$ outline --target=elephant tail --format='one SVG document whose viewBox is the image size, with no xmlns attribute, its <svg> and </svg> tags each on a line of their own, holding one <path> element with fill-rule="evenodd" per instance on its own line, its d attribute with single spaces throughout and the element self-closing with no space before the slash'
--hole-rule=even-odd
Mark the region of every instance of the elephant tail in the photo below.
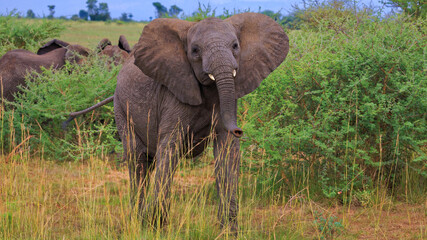
<svg viewBox="0 0 427 240">
<path fill-rule="evenodd" d="M 65 131 L 69 123 L 70 122 L 78 116 L 94 110 L 104 105 L 113 101 L 114 100 L 114 96 L 110 96 L 104 100 L 88 108 L 81 111 L 75 112 L 70 113 L 68 119 L 62 123 L 62 127 Z"/>
</svg>

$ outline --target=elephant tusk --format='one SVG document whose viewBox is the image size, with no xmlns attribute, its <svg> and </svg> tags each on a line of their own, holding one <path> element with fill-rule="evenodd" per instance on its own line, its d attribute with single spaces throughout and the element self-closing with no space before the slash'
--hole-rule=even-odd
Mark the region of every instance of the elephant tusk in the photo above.
<svg viewBox="0 0 427 240">
<path fill-rule="evenodd" d="M 212 74 L 208 74 L 209 78 L 213 81 L 215 81 L 215 79 L 213 75 Z"/>
<path fill-rule="evenodd" d="M 237 73 L 236 69 L 234 69 L 232 75 L 233 73 L 233 77 L 236 77 Z"/>
</svg>

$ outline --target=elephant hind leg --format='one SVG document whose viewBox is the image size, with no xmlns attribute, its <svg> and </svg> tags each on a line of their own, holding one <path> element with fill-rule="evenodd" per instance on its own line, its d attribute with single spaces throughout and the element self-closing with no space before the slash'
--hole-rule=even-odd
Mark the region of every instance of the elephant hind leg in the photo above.
<svg viewBox="0 0 427 240">
<path fill-rule="evenodd" d="M 127 117 L 116 103 L 115 100 L 115 117 L 119 135 L 122 141 L 123 149 L 123 159 L 128 165 L 130 181 L 130 201 L 132 212 L 138 205 L 138 215 L 142 216 L 145 205 L 146 194 L 148 190 L 149 182 L 149 176 L 152 169 L 153 162 L 153 158 L 147 154 L 147 148 L 133 130 L 133 127 Z"/>
<path fill-rule="evenodd" d="M 133 210 L 138 205 L 138 216 L 142 217 L 146 207 L 146 199 L 148 191 L 150 176 L 152 170 L 153 162 L 153 158 L 148 156 L 143 152 L 137 152 L 130 153 L 127 159 L 129 172 L 130 182 L 130 202 Z"/>
</svg>

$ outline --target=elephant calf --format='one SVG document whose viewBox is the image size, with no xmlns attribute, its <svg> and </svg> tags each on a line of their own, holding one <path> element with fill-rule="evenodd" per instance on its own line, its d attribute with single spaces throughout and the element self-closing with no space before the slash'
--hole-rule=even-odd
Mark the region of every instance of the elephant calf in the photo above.
<svg viewBox="0 0 427 240">
<path fill-rule="evenodd" d="M 68 61 L 78 63 L 82 61 L 82 56 L 88 56 L 90 51 L 86 48 L 79 45 L 71 45 L 60 40 L 55 39 L 50 41 L 38 50 L 37 54 L 26 50 L 21 49 L 11 50 L 1 57 L 0 62 L 0 88 L 2 95 L 1 97 L 10 101 L 14 100 L 13 94 L 17 92 L 19 85 L 25 85 L 25 77 L 29 71 L 41 72 L 42 67 L 57 69 L 61 67 Z"/>
</svg>

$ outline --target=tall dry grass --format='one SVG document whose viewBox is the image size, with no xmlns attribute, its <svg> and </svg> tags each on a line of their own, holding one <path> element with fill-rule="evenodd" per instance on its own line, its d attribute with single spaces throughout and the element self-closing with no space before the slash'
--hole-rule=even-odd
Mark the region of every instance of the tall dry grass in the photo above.
<svg viewBox="0 0 427 240">
<path fill-rule="evenodd" d="M 233 235 L 221 229 L 217 217 L 218 201 L 215 186 L 214 165 L 212 147 L 208 147 L 206 152 L 196 160 L 181 158 L 173 183 L 171 198 L 171 209 L 167 225 L 159 229 L 141 225 L 141 220 L 136 217 L 136 208 L 132 213 L 129 198 L 129 182 L 126 165 L 116 165 L 115 156 L 108 156 L 103 159 L 92 156 L 82 162 L 60 162 L 44 158 L 43 147 L 36 151 L 32 151 L 28 139 L 34 137 L 21 132 L 21 142 L 12 146 L 12 151 L 4 151 L 0 158 L 0 239 L 206 239 L 232 239 Z M 306 187 L 292 195 L 276 195 L 271 185 L 260 182 L 258 175 L 266 174 L 261 167 L 259 172 L 246 172 L 241 175 L 238 191 L 240 210 L 238 214 L 239 228 L 238 239 L 245 239 L 344 239 L 377 238 L 424 239 L 427 235 L 426 222 L 427 205 L 395 204 L 383 190 L 377 191 L 375 200 L 365 207 L 343 206 L 337 202 L 315 202 L 310 197 L 310 184 L 306 181 Z M 256 159 L 262 163 L 267 159 Z M 341 223 L 342 228 L 334 227 Z M 80 151 L 88 151 L 84 147 Z"/>
</svg>

